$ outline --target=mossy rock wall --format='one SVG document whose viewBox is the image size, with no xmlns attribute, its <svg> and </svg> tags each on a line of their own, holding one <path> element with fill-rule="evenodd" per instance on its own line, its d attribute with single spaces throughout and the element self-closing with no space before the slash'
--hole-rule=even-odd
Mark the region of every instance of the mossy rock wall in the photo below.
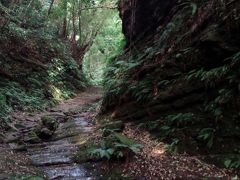
<svg viewBox="0 0 240 180">
<path fill-rule="evenodd" d="M 209 1 L 163 1 L 155 0 L 147 1 L 137 0 L 132 2 L 121 1 L 120 6 L 121 16 L 123 20 L 123 30 L 128 41 L 128 45 L 123 53 L 112 61 L 106 74 L 105 89 L 105 94 L 102 106 L 102 114 L 109 114 L 115 119 L 137 122 L 146 127 L 150 128 L 158 138 L 162 138 L 171 144 L 177 137 L 179 144 L 189 148 L 189 152 L 200 151 L 204 153 L 239 153 L 240 147 L 239 133 L 240 119 L 239 109 L 240 105 L 239 86 L 240 38 L 240 5 L 238 1 L 217 1 L 213 0 Z M 143 13 L 147 16 L 142 17 Z"/>
</svg>

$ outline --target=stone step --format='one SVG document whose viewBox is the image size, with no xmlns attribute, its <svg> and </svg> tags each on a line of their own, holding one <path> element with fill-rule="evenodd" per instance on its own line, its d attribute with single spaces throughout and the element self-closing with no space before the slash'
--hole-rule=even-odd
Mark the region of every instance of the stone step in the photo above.
<svg viewBox="0 0 240 180">
<path fill-rule="evenodd" d="M 91 172 L 97 174 L 94 171 L 95 168 L 93 163 L 90 164 L 91 167 L 86 167 L 90 165 L 86 165 L 83 164 L 79 165 L 75 164 L 73 159 L 74 155 L 78 152 L 79 146 L 80 146 L 87 142 L 88 134 L 93 130 L 90 124 L 83 118 L 77 117 L 65 123 L 61 123 L 60 126 L 55 133 L 55 136 L 48 141 L 35 144 L 30 144 L 26 145 L 28 153 L 33 165 L 41 167 L 48 180 L 49 179 L 78 180 L 89 180 L 93 179 Z"/>
<path fill-rule="evenodd" d="M 90 177 L 85 177 L 81 176 L 73 177 L 75 176 L 71 177 L 67 177 L 59 176 L 61 177 L 52 178 L 54 179 L 48 178 L 50 180 L 96 180 L 96 178 Z"/>
<path fill-rule="evenodd" d="M 73 163 L 72 157 L 69 154 L 71 153 L 55 153 L 57 154 L 51 153 L 46 153 L 44 154 L 35 154 L 30 156 L 31 162 L 32 160 L 32 164 L 36 166 L 47 166 L 61 164 L 69 164 Z"/>
<path fill-rule="evenodd" d="M 72 166 L 73 165 L 69 166 L 58 166 L 48 167 L 44 168 L 44 171 L 48 179 L 79 179 L 83 178 L 81 179 L 87 178 L 87 179 L 91 178 L 87 176 L 87 173 L 84 167 L 80 165 L 76 165 Z"/>
<path fill-rule="evenodd" d="M 66 144 L 62 144 L 52 145 L 41 147 L 35 147 L 31 149 L 28 149 L 29 156 L 30 155 L 34 154 L 49 153 L 54 153 L 69 152 L 73 152 L 78 150 L 78 147 L 76 145 L 72 144 L 68 144 L 70 143 Z"/>
</svg>

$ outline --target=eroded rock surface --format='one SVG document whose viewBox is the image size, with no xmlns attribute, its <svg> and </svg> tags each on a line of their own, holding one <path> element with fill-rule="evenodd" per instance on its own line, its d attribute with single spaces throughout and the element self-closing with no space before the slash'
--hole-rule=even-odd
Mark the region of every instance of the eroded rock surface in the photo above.
<svg viewBox="0 0 240 180">
<path fill-rule="evenodd" d="M 40 166 L 43 171 L 45 176 L 49 179 L 90 179 L 94 178 L 93 172 L 95 164 L 92 164 L 92 170 L 86 169 L 84 164 L 79 165 L 75 164 L 73 159 L 79 148 L 78 149 L 79 144 L 78 140 L 83 142 L 87 142 L 88 133 L 91 133 L 92 127 L 91 129 L 91 124 L 88 123 L 86 119 L 82 118 L 76 118 L 66 123 L 62 123 L 58 129 L 55 135 L 50 142 L 45 142 L 37 144 L 28 148 L 28 153 L 32 162 L 32 164 L 36 166 Z"/>
<path fill-rule="evenodd" d="M 16 112 L 13 116 L 13 125 L 19 124 L 19 127 L 15 130 L 6 134 L 6 143 L 9 143 L 1 147 L 0 160 L 0 179 L 13 179 L 29 177 L 51 179 L 69 179 L 73 180 L 82 179 L 95 179 L 98 174 L 96 163 L 86 163 L 76 164 L 74 161 L 74 155 L 78 152 L 79 147 L 87 143 L 90 136 L 94 129 L 93 125 L 86 115 L 88 115 L 87 108 L 84 109 L 84 106 L 95 102 L 99 99 L 100 95 L 99 90 L 95 88 L 91 88 L 86 91 L 88 92 L 80 93 L 76 98 L 68 100 L 53 108 L 43 112 L 33 113 L 24 113 Z M 41 132 L 50 133 L 48 138 L 39 137 L 40 134 L 35 130 L 39 129 Z M 14 117 L 16 118 L 16 122 L 14 121 Z"/>
</svg>

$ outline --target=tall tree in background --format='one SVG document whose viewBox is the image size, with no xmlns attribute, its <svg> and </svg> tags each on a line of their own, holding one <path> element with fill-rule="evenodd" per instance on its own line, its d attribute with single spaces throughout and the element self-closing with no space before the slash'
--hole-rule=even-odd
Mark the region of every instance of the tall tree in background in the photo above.
<svg viewBox="0 0 240 180">
<path fill-rule="evenodd" d="M 109 14 L 109 9 L 113 9 L 116 8 L 116 0 L 101 0 L 103 1 L 95 0 L 50 0 L 46 1 L 42 0 L 27 0 L 23 1 L 19 0 L 12 0 L 10 1 L 2 0 L 1 3 L 4 4 L 4 7 L 8 7 L 11 12 L 18 15 L 19 19 L 21 19 L 21 26 L 27 26 L 32 27 L 37 26 L 41 26 L 40 21 L 52 29 L 52 33 L 56 34 L 70 44 L 72 52 L 73 57 L 80 66 L 82 65 L 82 61 L 84 56 L 89 49 L 93 43 L 99 31 L 106 19 Z M 38 11 L 35 11 L 37 7 Z M 36 18 L 37 15 L 40 18 Z"/>
<path fill-rule="evenodd" d="M 84 55 L 89 49 L 93 43 L 95 38 L 106 18 L 108 14 L 108 9 L 112 9 L 116 7 L 114 1 L 110 0 L 99 1 L 93 0 L 63 0 L 57 1 L 51 0 L 49 3 L 48 14 L 51 25 L 58 26 L 62 23 L 62 27 L 57 28 L 63 30 L 59 31 L 63 38 L 71 43 L 72 53 L 74 58 L 81 67 Z M 55 24 L 51 24 L 54 20 Z"/>
</svg>

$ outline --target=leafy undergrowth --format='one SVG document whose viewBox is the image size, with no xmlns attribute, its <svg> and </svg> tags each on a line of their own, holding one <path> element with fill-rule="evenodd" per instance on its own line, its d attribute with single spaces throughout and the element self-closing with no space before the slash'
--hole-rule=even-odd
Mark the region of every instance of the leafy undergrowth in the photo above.
<svg viewBox="0 0 240 180">
<path fill-rule="evenodd" d="M 197 117 L 194 113 L 175 113 L 177 114 L 168 115 L 158 120 L 145 122 L 141 122 L 137 124 L 138 127 L 151 133 L 153 137 L 162 141 L 168 144 L 167 150 L 172 153 L 183 153 L 187 152 L 193 155 L 202 155 L 203 160 L 205 160 L 209 163 L 212 163 L 224 168 L 239 168 L 239 148 L 240 148 L 238 140 L 234 137 L 227 137 L 229 133 L 229 135 L 237 134 L 239 132 L 233 127 L 228 126 L 231 122 L 226 123 L 224 127 L 229 127 L 231 130 L 218 129 L 215 124 L 210 124 L 209 120 L 207 119 Z"/>
<path fill-rule="evenodd" d="M 75 61 L 71 56 L 71 52 L 67 43 L 62 40 L 57 34 L 57 30 L 50 26 L 45 18 L 46 16 L 41 10 L 41 4 L 36 1 L 28 12 L 22 16 L 19 16 L 27 6 L 24 2 L 13 9 L 9 9 L 1 4 L 0 5 L 0 10 L 1 14 L 0 21 L 3 22 L 0 26 L 0 106 L 1 110 L 0 112 L 1 126 L 6 125 L 2 122 L 9 122 L 8 114 L 14 110 L 26 110 L 43 109 L 56 103 L 64 99 L 74 96 L 76 92 L 83 89 L 87 83 L 79 67 Z"/>
<path fill-rule="evenodd" d="M 132 156 L 138 153 L 139 153 L 142 148 L 142 145 L 137 143 L 131 139 L 124 135 L 118 132 L 115 131 L 119 131 L 115 129 L 111 129 L 103 128 L 102 131 L 101 136 L 98 137 L 94 143 L 84 145 L 79 151 L 75 158 L 77 162 L 93 161 L 97 161 L 101 160 L 113 163 L 120 160 L 120 161 L 124 160 L 128 161 Z"/>
<path fill-rule="evenodd" d="M 169 153 L 169 145 L 165 144 L 158 140 L 152 138 L 151 134 L 141 129 L 136 127 L 135 125 L 127 124 L 123 132 L 128 137 L 143 145 L 143 149 L 124 167 L 123 174 L 126 176 L 141 178 L 139 177 L 146 177 L 149 179 L 205 179 L 212 178 L 229 179 L 232 177 L 238 177 L 233 173 L 232 173 L 226 169 L 221 169 L 213 165 L 208 164 L 200 160 L 201 157 L 193 156 L 186 154 Z"/>
<path fill-rule="evenodd" d="M 151 179 L 193 179 L 216 178 L 228 179 L 236 177 L 235 173 L 226 169 L 222 169 L 207 163 L 201 160 L 201 156 L 192 156 L 186 153 L 183 154 L 173 153 L 173 145 L 168 145 L 156 139 L 154 140 L 151 134 L 132 124 L 125 124 L 122 132 L 118 127 L 120 123 L 115 124 L 113 123 L 107 123 L 107 125 L 99 124 L 100 127 L 106 127 L 100 131 L 97 130 L 88 141 L 89 142 L 81 146 L 75 157 L 75 162 L 79 163 L 90 162 L 99 162 L 101 167 L 99 170 L 103 173 L 101 177 L 106 179 L 110 178 L 127 179 L 136 179 L 144 177 Z M 102 119 L 101 119 L 97 121 L 102 123 Z M 118 129 L 108 129 L 115 127 Z"/>
</svg>

